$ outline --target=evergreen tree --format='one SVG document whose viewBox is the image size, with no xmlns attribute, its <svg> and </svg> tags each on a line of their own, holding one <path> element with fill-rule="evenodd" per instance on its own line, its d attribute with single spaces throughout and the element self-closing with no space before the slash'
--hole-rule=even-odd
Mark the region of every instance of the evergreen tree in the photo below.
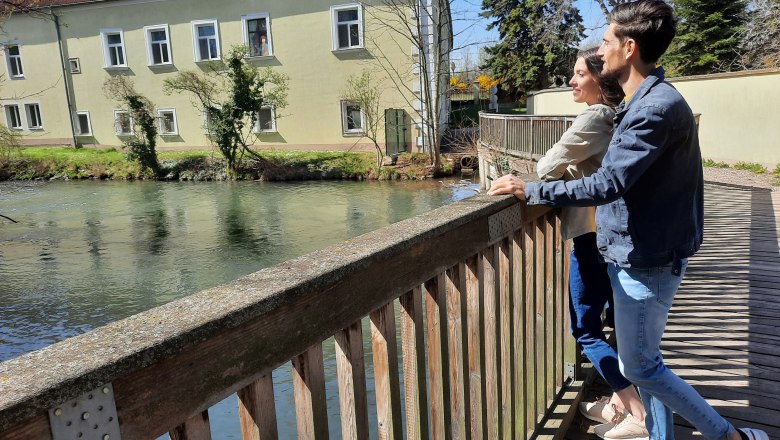
<svg viewBox="0 0 780 440">
<path fill-rule="evenodd" d="M 490 69 L 495 77 L 500 78 L 503 84 L 509 86 L 511 92 L 522 94 L 532 90 L 544 89 L 554 84 L 564 84 L 571 71 L 576 56 L 578 43 L 585 33 L 579 10 L 573 6 L 573 0 L 482 0 L 483 17 L 492 18 L 489 29 L 497 28 L 502 39 L 497 45 L 487 48 L 488 57 L 483 68 Z"/>
<path fill-rule="evenodd" d="M 712 73 L 717 71 L 728 70 L 739 46 L 739 36 L 746 20 L 747 0 L 674 0 L 674 6 L 678 21 L 677 34 L 662 62 L 675 75 L 691 75 Z"/>
</svg>

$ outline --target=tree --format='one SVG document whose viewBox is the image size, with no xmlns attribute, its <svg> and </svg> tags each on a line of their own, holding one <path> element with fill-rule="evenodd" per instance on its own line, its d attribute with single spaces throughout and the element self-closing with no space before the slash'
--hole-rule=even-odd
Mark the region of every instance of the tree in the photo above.
<svg viewBox="0 0 780 440">
<path fill-rule="evenodd" d="M 671 73 L 678 75 L 692 75 L 712 73 L 721 70 L 729 70 L 733 60 L 735 51 L 739 44 L 739 37 L 746 19 L 746 0 L 674 0 L 674 6 L 678 21 L 677 34 L 662 61 L 669 69 Z"/>
<path fill-rule="evenodd" d="M 749 6 L 748 19 L 739 36 L 740 44 L 736 51 L 737 55 L 734 68 L 739 69 L 773 68 L 780 67 L 780 0 L 753 0 Z"/>
<path fill-rule="evenodd" d="M 363 120 L 361 122 L 365 137 L 372 141 L 375 147 L 377 155 L 377 166 L 381 166 L 383 159 L 383 152 L 378 142 L 378 138 L 382 124 L 383 113 L 381 109 L 381 97 L 382 93 L 378 83 L 374 79 L 370 71 L 364 69 L 360 75 L 353 75 L 347 78 L 345 89 L 342 92 L 342 99 L 349 101 L 355 104 L 360 108 Z"/>
<path fill-rule="evenodd" d="M 195 98 L 194 105 L 207 116 L 207 128 L 211 139 L 228 163 L 228 170 L 233 173 L 237 172 L 240 162 L 246 153 L 257 160 L 262 160 L 261 156 L 251 150 L 257 138 L 255 127 L 258 121 L 258 114 L 263 106 L 282 108 L 286 106 L 289 79 L 287 75 L 275 71 L 270 68 L 259 69 L 245 60 L 248 50 L 247 46 L 239 45 L 231 48 L 224 62 L 211 63 L 210 72 L 202 73 L 191 71 L 181 71 L 175 77 L 164 80 L 164 90 L 165 94 L 178 93 L 189 93 Z"/>
<path fill-rule="evenodd" d="M 157 121 L 154 115 L 154 106 L 150 100 L 135 90 L 133 82 L 125 76 L 119 75 L 107 79 L 103 85 L 103 90 L 106 97 L 118 101 L 120 105 L 127 106 L 132 126 L 132 136 L 123 142 L 124 147 L 128 149 L 128 158 L 139 162 L 142 168 L 149 169 L 157 176 L 160 170 L 159 164 L 156 153 Z M 116 121 L 120 125 L 122 121 Z"/>
<path fill-rule="evenodd" d="M 483 0 L 483 17 L 494 19 L 487 28 L 497 28 L 501 39 L 498 44 L 487 49 L 488 58 L 484 67 L 488 69 L 516 94 L 524 94 L 532 90 L 544 89 L 558 82 L 565 83 L 576 57 L 578 43 L 584 35 L 584 29 L 578 9 L 573 6 L 572 0 Z"/>
<path fill-rule="evenodd" d="M 367 20 L 366 47 L 371 54 L 370 61 L 402 95 L 420 124 L 423 150 L 429 154 L 434 174 L 441 169 L 440 151 L 443 131 L 446 127 L 449 107 L 447 99 L 450 71 L 450 54 L 453 49 L 453 40 L 451 0 L 377 0 L 366 5 L 366 13 L 372 20 Z M 415 53 L 416 62 L 399 64 L 393 52 L 408 53 L 410 45 Z M 414 85 L 419 85 L 418 91 Z"/>
</svg>

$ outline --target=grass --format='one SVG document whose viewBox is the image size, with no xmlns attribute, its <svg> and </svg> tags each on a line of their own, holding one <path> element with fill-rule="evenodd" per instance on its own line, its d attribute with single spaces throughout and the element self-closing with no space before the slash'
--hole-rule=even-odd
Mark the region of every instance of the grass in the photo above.
<svg viewBox="0 0 780 440">
<path fill-rule="evenodd" d="M 703 161 L 703 165 L 704 167 L 725 168 L 730 168 L 730 165 L 724 162 L 717 162 L 711 159 L 704 159 Z"/>
<path fill-rule="evenodd" d="M 236 175 L 229 175 L 226 171 L 225 162 L 218 153 L 210 150 L 193 151 L 170 151 L 158 152 L 158 158 L 161 165 L 161 177 L 165 180 L 224 180 L 228 179 L 257 180 L 370 179 L 390 180 L 399 178 L 416 179 L 426 175 L 428 156 L 424 154 L 402 154 L 403 161 L 409 165 L 402 170 L 389 167 L 378 167 L 375 162 L 377 156 L 372 152 L 338 152 L 316 151 L 266 150 L 257 151 L 262 160 L 250 160 L 246 155 Z M 0 158 L 0 180 L 21 180 L 58 178 L 79 179 L 151 179 L 155 177 L 148 171 L 143 171 L 137 163 L 128 160 L 124 152 L 113 149 L 102 150 L 53 147 L 26 147 L 17 150 L 6 157 Z M 452 172 L 452 165 L 447 161 L 443 161 L 445 175 Z"/>
<path fill-rule="evenodd" d="M 780 164 L 778 164 L 775 169 L 774 172 L 775 177 L 776 179 L 774 183 L 775 186 L 780 186 Z"/>
<path fill-rule="evenodd" d="M 757 163 L 745 162 L 740 161 L 735 164 L 733 168 L 740 170 L 745 170 L 750 171 L 757 174 L 763 174 L 767 173 L 767 169 L 762 165 Z"/>
</svg>

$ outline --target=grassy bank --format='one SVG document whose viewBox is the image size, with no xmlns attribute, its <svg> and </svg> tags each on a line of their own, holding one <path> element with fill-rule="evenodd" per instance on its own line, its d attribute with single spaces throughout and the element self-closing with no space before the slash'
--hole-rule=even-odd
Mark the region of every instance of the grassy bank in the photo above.
<svg viewBox="0 0 780 440">
<path fill-rule="evenodd" d="M 197 181 L 220 180 L 298 180 L 343 179 L 353 180 L 374 179 L 386 180 L 423 178 L 427 172 L 428 155 L 422 154 L 401 154 L 396 167 L 376 167 L 374 153 L 350 152 L 326 152 L 270 150 L 259 152 L 261 160 L 244 158 L 235 176 L 228 174 L 225 160 L 216 151 L 193 151 L 157 152 L 161 168 L 160 180 L 193 180 Z M 0 157 L 0 180 L 69 179 L 109 179 L 118 180 L 155 179 L 151 171 L 142 171 L 138 164 L 127 159 L 124 152 L 113 149 L 105 150 L 44 147 L 26 147 L 4 152 Z M 452 166 L 445 161 L 445 174 L 452 172 Z"/>
</svg>

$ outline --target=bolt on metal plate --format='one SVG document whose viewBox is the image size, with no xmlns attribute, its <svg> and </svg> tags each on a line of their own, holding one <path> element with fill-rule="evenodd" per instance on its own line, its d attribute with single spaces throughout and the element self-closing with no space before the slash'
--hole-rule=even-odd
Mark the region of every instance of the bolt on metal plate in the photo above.
<svg viewBox="0 0 780 440">
<path fill-rule="evenodd" d="M 49 410 L 49 419 L 53 440 L 120 440 L 120 431 L 112 384 L 106 384 L 69 401 L 63 403 Z"/>
</svg>

